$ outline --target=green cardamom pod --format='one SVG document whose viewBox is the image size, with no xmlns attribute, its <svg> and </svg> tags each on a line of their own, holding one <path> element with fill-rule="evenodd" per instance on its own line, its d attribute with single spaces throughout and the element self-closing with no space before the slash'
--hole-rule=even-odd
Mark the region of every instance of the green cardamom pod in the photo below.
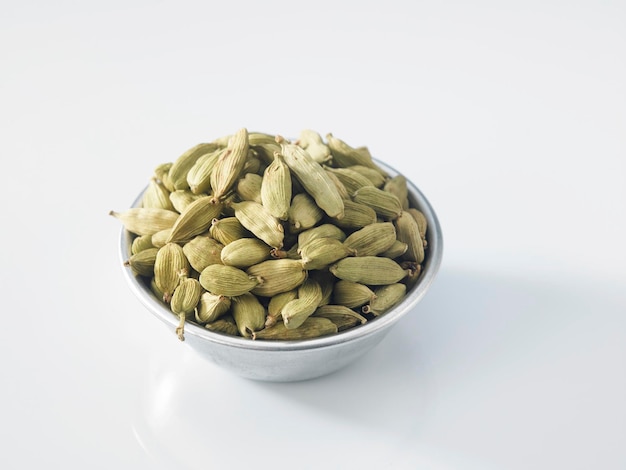
<svg viewBox="0 0 626 470">
<path fill-rule="evenodd" d="M 377 222 L 377 215 L 374 209 L 364 204 L 357 203 L 350 200 L 344 200 L 344 217 L 341 219 L 333 219 L 333 223 L 342 228 L 348 230 L 358 229 L 370 224 Z"/>
<path fill-rule="evenodd" d="M 376 288 L 375 291 L 376 297 L 367 305 L 363 306 L 362 312 L 366 314 L 381 315 L 400 302 L 405 297 L 406 291 L 406 285 L 401 283 L 395 283 Z"/>
<path fill-rule="evenodd" d="M 321 306 L 315 311 L 311 318 L 315 318 L 319 317 L 331 320 L 337 327 L 338 331 L 342 331 L 367 322 L 367 319 L 353 310 L 343 305 L 338 305 L 330 304 Z"/>
<path fill-rule="evenodd" d="M 211 188 L 210 178 L 214 167 L 221 155 L 227 151 L 226 149 L 222 149 L 220 148 L 201 156 L 189 170 L 186 176 L 188 185 L 192 194 L 201 194 L 208 193 Z"/>
<path fill-rule="evenodd" d="M 238 331 L 236 323 L 232 315 L 227 314 L 223 317 L 213 322 L 207 323 L 203 326 L 207 329 L 214 332 L 234 336 L 238 336 Z"/>
<path fill-rule="evenodd" d="M 124 265 L 130 267 L 134 273 L 141 276 L 150 277 L 154 274 L 154 266 L 156 259 L 156 255 L 158 251 L 158 248 L 148 248 L 130 256 L 129 259 L 124 262 Z"/>
<path fill-rule="evenodd" d="M 173 206 L 178 213 L 182 213 L 188 205 L 200 198 L 208 196 L 207 194 L 203 193 L 196 194 L 192 193 L 189 189 L 185 190 L 176 190 L 171 192 L 169 196 Z"/>
<path fill-rule="evenodd" d="M 255 287 L 259 282 L 256 278 L 237 268 L 220 264 L 214 264 L 206 267 L 200 274 L 199 283 L 208 291 L 216 295 L 222 295 L 230 297 L 243 295 Z"/>
<path fill-rule="evenodd" d="M 341 260 L 329 268 L 330 272 L 340 279 L 348 280 L 367 285 L 385 285 L 398 282 L 408 275 L 410 270 L 404 269 L 396 262 L 388 258 L 384 258 L 376 256 L 365 256 L 363 257 L 348 257 Z"/>
<path fill-rule="evenodd" d="M 266 312 L 264 307 L 254 295 L 249 293 L 246 293 L 232 298 L 231 309 L 232 315 L 236 323 L 240 335 L 246 337 L 251 337 L 256 332 L 263 329 L 265 325 Z"/>
<path fill-rule="evenodd" d="M 202 288 L 196 279 L 187 277 L 184 270 L 179 273 L 180 277 L 180 282 L 173 294 L 170 305 L 172 312 L 179 317 L 179 324 L 175 331 L 179 340 L 184 341 L 184 326 L 186 319 L 193 319 L 193 314 L 200 299 L 202 291 Z"/>
<path fill-rule="evenodd" d="M 216 218 L 212 220 L 209 230 L 209 234 L 216 240 L 225 246 L 233 242 L 242 238 L 247 238 L 251 236 L 251 234 L 241 223 L 235 216 L 230 217 Z"/>
<path fill-rule="evenodd" d="M 349 308 L 360 307 L 376 298 L 375 293 L 366 285 L 355 282 L 341 279 L 335 283 L 332 299 L 334 304 L 342 305 Z"/>
<path fill-rule="evenodd" d="M 383 187 L 384 191 L 390 192 L 396 196 L 400 202 L 403 209 L 405 210 L 409 208 L 408 189 L 406 177 L 402 175 L 396 175 L 388 180 Z"/>
<path fill-rule="evenodd" d="M 243 171 L 248 155 L 249 146 L 247 129 L 242 128 L 232 136 L 227 147 L 228 151 L 220 155 L 211 173 L 210 181 L 213 192 L 213 200 L 216 201 L 222 200 L 238 179 Z"/>
<path fill-rule="evenodd" d="M 396 229 L 398 239 L 408 245 L 407 252 L 402 256 L 405 260 L 417 262 L 418 264 L 423 262 L 425 256 L 423 243 L 417 222 L 409 212 L 402 211 L 399 217 L 394 222 Z"/>
<path fill-rule="evenodd" d="M 224 247 L 221 243 L 209 236 L 202 234 L 196 236 L 188 242 L 183 245 L 183 251 L 193 269 L 200 273 L 208 266 L 214 264 L 222 264 L 221 257 L 221 253 Z"/>
<path fill-rule="evenodd" d="M 180 272 L 189 273 L 190 266 L 181 246 L 175 243 L 168 243 L 158 249 L 154 266 L 154 277 L 155 283 L 159 291 L 163 293 L 163 300 L 166 304 L 170 302 L 173 294 L 180 281 Z"/>
<path fill-rule="evenodd" d="M 343 230 L 331 223 L 326 223 L 303 231 L 298 234 L 298 245 L 301 247 L 318 238 L 333 238 L 342 242 L 346 239 L 346 235 Z"/>
<path fill-rule="evenodd" d="M 278 219 L 269 213 L 269 211 L 262 205 L 253 201 L 243 201 L 238 203 L 231 203 L 230 206 L 235 210 L 235 216 L 245 228 L 252 232 L 255 236 L 274 248 L 282 248 L 284 237 L 284 228 Z"/>
<path fill-rule="evenodd" d="M 229 311 L 231 304 L 231 298 L 221 295 L 216 295 L 209 292 L 204 292 L 201 296 L 195 314 L 196 321 L 200 324 L 210 323 L 214 322 L 224 315 Z"/>
<path fill-rule="evenodd" d="M 350 234 L 343 243 L 347 247 L 355 251 L 355 256 L 373 256 L 378 255 L 391 247 L 396 240 L 396 230 L 394 226 L 391 222 L 377 222 L 366 226 Z"/>
<path fill-rule="evenodd" d="M 131 253 L 136 254 L 146 249 L 155 247 L 152 243 L 152 235 L 141 235 L 143 236 L 138 236 L 133 239 L 131 246 Z"/>
<path fill-rule="evenodd" d="M 291 174 L 289 168 L 286 164 L 282 155 L 277 153 L 272 162 L 265 170 L 261 186 L 261 202 L 273 216 L 280 220 L 287 220 L 288 218 L 292 195 L 292 185 Z"/>
<path fill-rule="evenodd" d="M 282 292 L 294 289 L 304 282 L 307 276 L 306 271 L 303 267 L 300 260 L 284 259 L 267 260 L 252 266 L 246 270 L 247 274 L 255 279 L 258 279 L 258 284 L 250 291 L 255 295 L 267 297 L 271 297 Z"/>
<path fill-rule="evenodd" d="M 189 185 L 187 181 L 187 175 L 189 171 L 201 156 L 214 151 L 219 147 L 213 143 L 200 143 L 186 151 L 175 160 L 168 173 L 173 190 L 185 189 L 189 189 Z"/>
<path fill-rule="evenodd" d="M 212 220 L 220 215 L 222 208 L 222 203 L 213 201 L 213 198 L 206 196 L 198 199 L 189 204 L 180 215 L 173 227 L 168 242 L 181 242 L 189 240 L 195 236 L 208 230 L 211 224 Z"/>
<path fill-rule="evenodd" d="M 305 129 L 300 132 L 298 139 L 295 144 L 305 149 L 312 159 L 321 164 L 325 163 L 331 160 L 331 155 L 330 150 L 323 140 L 321 136 L 318 132 L 309 129 Z"/>
<path fill-rule="evenodd" d="M 296 289 L 295 289 L 277 294 L 271 297 L 268 304 L 268 312 L 265 323 L 265 327 L 271 327 L 276 323 L 278 319 L 281 319 L 282 310 L 285 305 L 292 300 L 296 299 L 298 295 Z"/>
<path fill-rule="evenodd" d="M 307 270 L 317 270 L 325 268 L 339 260 L 348 256 L 352 256 L 356 254 L 356 250 L 348 246 L 344 243 L 334 238 L 317 238 L 307 243 L 298 250 L 301 257 L 302 266 Z"/>
<path fill-rule="evenodd" d="M 320 209 L 312 198 L 306 193 L 295 194 L 292 200 L 288 213 L 289 227 L 291 232 L 295 233 L 312 228 L 321 220 L 325 213 Z"/>
<path fill-rule="evenodd" d="M 262 203 L 261 192 L 261 185 L 263 180 L 262 176 L 252 173 L 246 173 L 237 180 L 235 192 L 241 200 L 254 201 L 258 203 Z"/>
<path fill-rule="evenodd" d="M 110 211 L 109 214 L 121 221 L 127 231 L 137 235 L 151 235 L 163 229 L 171 228 L 175 223 L 178 218 L 179 214 L 170 210 L 155 208 L 145 208 L 130 208 L 123 212 Z"/>
<path fill-rule="evenodd" d="M 170 191 L 160 182 L 154 176 L 148 184 L 148 185 L 142 196 L 142 207 L 147 208 L 156 208 L 174 211 L 174 208 L 169 197 Z"/>
<path fill-rule="evenodd" d="M 322 293 L 320 285 L 314 280 L 309 278 L 304 281 L 298 288 L 298 298 L 288 302 L 282 309 L 281 313 L 284 325 L 289 329 L 299 328 L 306 319 L 312 315 L 319 305 L 319 303 L 322 299 Z"/>
<path fill-rule="evenodd" d="M 349 195 L 353 195 L 357 190 L 365 186 L 373 186 L 372 182 L 368 178 L 349 168 L 336 168 L 326 167 L 325 170 L 332 173 L 336 176 L 346 189 Z"/>
<path fill-rule="evenodd" d="M 225 265 L 233 266 L 239 268 L 247 268 L 266 260 L 270 259 L 272 248 L 264 242 L 255 238 L 241 238 L 226 245 L 221 251 L 221 262 Z"/>
<path fill-rule="evenodd" d="M 318 317 L 308 317 L 298 328 L 292 329 L 287 328 L 284 323 L 277 323 L 271 327 L 263 329 L 252 334 L 252 340 L 279 340 L 286 341 L 311 339 L 338 333 L 337 327 L 333 322 L 326 318 Z"/>
</svg>

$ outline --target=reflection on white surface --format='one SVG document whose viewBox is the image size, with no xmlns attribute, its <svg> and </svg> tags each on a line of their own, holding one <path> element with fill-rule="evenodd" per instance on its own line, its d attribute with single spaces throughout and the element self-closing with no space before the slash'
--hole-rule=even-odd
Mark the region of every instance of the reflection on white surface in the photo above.
<svg viewBox="0 0 626 470">
<path fill-rule="evenodd" d="M 248 381 L 221 370 L 184 347 L 179 355 L 153 355 L 133 423 L 137 438 L 158 463 L 168 462 L 180 468 L 241 468 L 253 466 L 287 468 L 283 462 L 297 463 L 299 468 L 408 468 L 458 469 L 593 468 L 620 468 L 617 450 L 626 437 L 626 409 L 620 398 L 626 391 L 624 372 L 626 347 L 621 340 L 626 302 L 617 291 L 573 285 L 546 285 L 521 278 L 484 276 L 444 270 L 415 312 L 396 326 L 379 346 L 349 368 L 313 381 L 285 384 Z M 572 450 L 572 444 L 585 441 L 587 446 Z M 616 410 L 606 404 L 623 404 Z"/>
</svg>

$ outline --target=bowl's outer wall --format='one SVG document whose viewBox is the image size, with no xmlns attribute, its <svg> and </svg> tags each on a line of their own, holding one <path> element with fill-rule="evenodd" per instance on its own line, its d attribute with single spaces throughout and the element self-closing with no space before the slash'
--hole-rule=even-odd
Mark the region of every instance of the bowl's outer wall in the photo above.
<svg viewBox="0 0 626 470">
<path fill-rule="evenodd" d="M 350 364 L 377 345 L 394 325 L 405 315 L 412 311 L 424 295 L 435 278 L 440 266 L 443 254 L 443 240 L 438 219 L 428 200 L 414 184 L 408 181 L 409 199 L 412 207 L 416 207 L 423 212 L 428 222 L 428 243 L 427 257 L 422 266 L 422 274 L 416 285 L 396 307 L 364 325 L 327 337 L 303 341 L 262 341 L 236 337 L 215 333 L 189 322 L 185 328 L 185 343 L 210 361 L 241 376 L 256 380 L 282 382 L 312 379 L 334 372 Z M 124 267 L 124 272 L 132 291 L 147 309 L 174 331 L 178 323 L 177 317 L 155 297 L 147 285 L 128 268 Z M 131 234 L 122 228 L 120 247 L 120 256 L 123 261 L 130 257 Z M 377 160 L 379 165 L 392 176 L 397 175 L 397 171 Z M 133 204 L 133 208 L 140 204 L 143 190 Z M 176 335 L 172 333 L 173 340 Z"/>
</svg>

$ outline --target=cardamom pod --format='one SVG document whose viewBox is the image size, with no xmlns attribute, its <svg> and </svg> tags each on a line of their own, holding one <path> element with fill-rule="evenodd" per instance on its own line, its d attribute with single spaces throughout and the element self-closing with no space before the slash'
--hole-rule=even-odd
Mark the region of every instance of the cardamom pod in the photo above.
<svg viewBox="0 0 626 470">
<path fill-rule="evenodd" d="M 298 298 L 290 301 L 282 308 L 281 312 L 284 325 L 289 329 L 294 329 L 299 327 L 306 319 L 312 315 L 319 305 L 319 303 L 322 299 L 322 293 L 320 285 L 314 280 L 309 278 L 304 281 L 298 288 Z"/>
<path fill-rule="evenodd" d="M 158 249 L 154 266 L 154 278 L 157 289 L 163 293 L 163 300 L 166 304 L 170 302 L 173 294 L 180 281 L 180 272 L 189 273 L 190 266 L 181 246 L 175 243 L 168 243 Z"/>
<path fill-rule="evenodd" d="M 333 322 L 326 318 L 318 317 L 308 317 L 297 329 L 288 329 L 284 323 L 278 323 L 272 326 L 253 333 L 252 340 L 281 340 L 286 341 L 311 339 L 338 333 L 337 327 Z"/>
<path fill-rule="evenodd" d="M 176 329 L 176 333 L 180 341 L 184 341 L 184 326 L 186 319 L 193 319 L 193 314 L 200 299 L 202 288 L 196 279 L 188 277 L 184 270 L 179 273 L 180 277 L 180 281 L 172 296 L 170 305 L 172 312 L 179 317 L 179 324 Z"/>
<path fill-rule="evenodd" d="M 195 314 L 195 319 L 200 324 L 210 323 L 214 322 L 224 315 L 229 311 L 231 304 L 231 298 L 221 295 L 216 295 L 209 292 L 205 292 L 201 295 Z"/>
<path fill-rule="evenodd" d="M 298 139 L 295 144 L 305 149 L 312 159 L 321 164 L 330 161 L 331 157 L 330 149 L 328 147 L 323 141 L 322 136 L 317 132 L 309 129 L 305 129 L 300 132 Z"/>
<path fill-rule="evenodd" d="M 208 196 L 207 194 L 203 193 L 196 194 L 192 193 L 189 189 L 185 190 L 176 190 L 171 192 L 169 196 L 173 206 L 178 213 L 182 213 L 189 204 L 200 198 Z"/>
<path fill-rule="evenodd" d="M 153 275 L 154 271 L 154 266 L 156 259 L 156 255 L 158 251 L 158 248 L 148 248 L 130 256 L 129 259 L 124 262 L 124 266 L 130 267 L 135 274 L 142 276 L 149 277 Z"/>
<path fill-rule="evenodd" d="M 376 214 L 385 219 L 392 220 L 398 217 L 402 211 L 402 205 L 398 199 L 394 194 L 372 186 L 366 186 L 359 189 L 354 193 L 353 198 L 354 201 L 368 206 L 374 210 Z"/>
<path fill-rule="evenodd" d="M 297 298 L 297 290 L 293 289 L 288 291 L 277 294 L 271 297 L 268 304 L 268 312 L 265 323 L 265 327 L 270 327 L 274 325 L 281 316 L 283 307 L 289 302 Z"/>
<path fill-rule="evenodd" d="M 233 242 L 242 238 L 247 238 L 251 236 L 251 234 L 241 223 L 235 216 L 230 217 L 216 218 L 212 220 L 209 230 L 209 234 L 216 240 L 225 246 Z"/>
<path fill-rule="evenodd" d="M 347 306 L 330 304 L 321 306 L 316 310 L 310 318 L 326 318 L 332 321 L 337 327 L 338 331 L 343 331 L 349 328 L 351 328 L 359 324 L 366 324 L 367 319 Z"/>
<path fill-rule="evenodd" d="M 281 144 L 281 154 L 284 156 L 285 162 L 291 171 L 302 185 L 307 193 L 314 199 L 317 206 L 323 210 L 329 217 L 333 217 L 339 219 L 343 218 L 344 207 L 343 200 L 335 185 L 330 179 L 321 165 L 312 159 L 304 149 L 293 144 L 288 143 L 281 137 L 277 137 L 277 141 Z"/>
<path fill-rule="evenodd" d="M 137 235 L 151 235 L 163 229 L 171 228 L 178 218 L 179 214 L 173 211 L 157 208 L 130 208 L 123 212 L 110 211 L 109 215 L 113 216 L 121 221 L 125 229 L 130 232 Z"/>
<path fill-rule="evenodd" d="M 355 251 L 355 256 L 373 256 L 378 255 L 391 247 L 396 240 L 396 230 L 392 222 L 377 222 L 366 226 L 350 234 L 343 243 L 347 247 Z"/>
<path fill-rule="evenodd" d="M 346 235 L 340 228 L 333 224 L 329 223 L 326 223 L 303 231 L 298 234 L 298 245 L 301 247 L 317 238 L 332 238 L 343 242 L 346 238 Z"/>
<path fill-rule="evenodd" d="M 151 242 L 154 247 L 160 248 L 166 244 L 170 236 L 172 228 L 167 228 L 169 229 L 164 229 L 157 232 L 151 235 Z"/>
<path fill-rule="evenodd" d="M 212 171 L 221 155 L 228 150 L 219 148 L 211 152 L 202 155 L 189 170 L 186 176 L 188 185 L 192 194 L 202 194 L 210 192 L 211 186 L 210 179 Z"/>
<path fill-rule="evenodd" d="M 272 247 L 277 248 L 282 248 L 284 237 L 284 228 L 278 219 L 269 213 L 269 211 L 261 204 L 251 201 L 244 201 L 237 203 L 231 203 L 230 206 L 234 209 L 236 218 L 240 221 L 242 225 L 260 239 Z"/>
<path fill-rule="evenodd" d="M 292 195 L 292 185 L 291 174 L 289 168 L 286 164 L 282 155 L 277 153 L 269 166 L 265 169 L 261 187 L 261 202 L 273 216 L 280 220 L 287 220 L 288 218 Z"/>
<path fill-rule="evenodd" d="M 250 291 L 254 294 L 259 296 L 270 297 L 296 288 L 303 283 L 307 276 L 300 260 L 284 259 L 267 260 L 252 266 L 245 271 L 248 275 L 258 280 L 258 284 Z"/>
<path fill-rule="evenodd" d="M 249 293 L 246 293 L 232 298 L 231 309 L 232 315 L 236 323 L 240 335 L 246 337 L 251 337 L 256 332 L 264 328 L 266 315 L 264 307 L 254 295 Z"/>
<path fill-rule="evenodd" d="M 201 156 L 214 151 L 219 147 L 213 143 L 200 143 L 186 151 L 175 160 L 168 173 L 173 190 L 188 189 L 189 185 L 187 181 L 187 175 L 189 171 Z"/>
<path fill-rule="evenodd" d="M 405 296 L 406 292 L 406 285 L 401 283 L 395 283 L 376 288 L 375 291 L 376 296 L 369 304 L 362 307 L 362 312 L 366 314 L 380 315 L 399 303 Z"/>
<path fill-rule="evenodd" d="M 383 188 L 387 180 L 383 174 L 378 170 L 361 165 L 354 165 L 347 167 L 347 168 L 356 172 L 369 179 L 372 185 L 378 188 Z"/>
<path fill-rule="evenodd" d="M 261 194 L 261 186 L 263 178 L 262 176 L 252 173 L 246 173 L 237 180 L 236 185 L 235 193 L 239 196 L 240 200 L 254 201 L 258 203 L 262 203 Z"/>
<path fill-rule="evenodd" d="M 334 304 L 342 305 L 349 308 L 360 307 L 376 298 L 375 293 L 366 285 L 342 279 L 336 282 L 333 291 L 332 300 Z"/>
<path fill-rule="evenodd" d="M 384 177 L 386 174 L 373 160 L 367 148 L 355 149 L 342 140 L 334 137 L 332 133 L 328 133 L 326 136 L 327 144 L 330 149 L 333 160 L 336 166 L 344 168 L 355 165 L 361 165 L 378 170 Z"/>
<path fill-rule="evenodd" d="M 341 260 L 329 268 L 330 272 L 340 279 L 348 280 L 367 285 L 385 285 L 398 282 L 408 275 L 410 270 L 404 269 L 396 262 L 390 259 L 376 256 L 366 256 L 362 257 L 348 257 Z"/>
<path fill-rule="evenodd" d="M 402 257 L 406 260 L 413 261 L 419 264 L 423 262 L 425 256 L 423 243 L 417 222 L 409 212 L 402 211 L 399 217 L 394 222 L 396 229 L 398 239 L 408 245 L 407 252 Z"/>
<path fill-rule="evenodd" d="M 364 204 L 357 203 L 350 200 L 344 200 L 344 217 L 341 219 L 332 219 L 334 224 L 335 224 L 341 228 L 349 230 L 358 229 L 370 224 L 377 222 L 377 214 L 372 208 Z"/>
<path fill-rule="evenodd" d="M 325 213 L 320 209 L 312 198 L 307 193 L 298 193 L 293 198 L 288 213 L 289 227 L 291 232 L 295 233 L 312 228 L 321 220 Z"/>
<path fill-rule="evenodd" d="M 195 236 L 209 229 L 212 220 L 220 215 L 222 208 L 222 203 L 215 202 L 213 198 L 206 196 L 198 199 L 189 204 L 180 215 L 173 227 L 168 242 L 181 242 L 189 240 Z"/>
<path fill-rule="evenodd" d="M 216 295 L 221 295 L 230 297 L 243 295 L 258 285 L 259 281 L 253 276 L 237 268 L 220 264 L 214 264 L 206 267 L 200 274 L 199 283 L 208 291 Z"/>
<path fill-rule="evenodd" d="M 406 178 L 402 175 L 396 175 L 388 180 L 383 187 L 384 191 L 390 192 L 396 196 L 400 202 L 403 209 L 405 210 L 409 208 L 408 191 L 407 182 Z"/>
<path fill-rule="evenodd" d="M 266 260 L 270 259 L 272 248 L 264 242 L 256 238 L 241 238 L 226 245 L 221 251 L 221 262 L 225 265 L 233 266 L 239 268 L 247 268 Z"/>
<path fill-rule="evenodd" d="M 419 229 L 420 235 L 424 242 L 426 241 L 426 234 L 428 225 L 427 220 L 425 216 L 422 212 L 414 208 L 410 208 L 406 211 L 411 214 L 416 221 Z"/>
<path fill-rule="evenodd" d="M 214 201 L 222 200 L 235 183 L 240 176 L 245 165 L 247 159 L 249 147 L 247 129 L 242 128 L 233 135 L 229 140 L 228 147 L 228 151 L 220 155 L 211 173 L 210 181 L 213 192 L 212 196 Z"/>
<path fill-rule="evenodd" d="M 133 240 L 131 244 L 131 253 L 136 254 L 146 249 L 155 247 L 152 243 L 152 235 L 144 235 L 140 236 L 136 236 Z"/>
<path fill-rule="evenodd" d="M 223 317 L 213 322 L 207 323 L 203 326 L 207 329 L 214 332 L 234 336 L 238 336 L 238 330 L 234 318 L 228 314 Z"/>
<path fill-rule="evenodd" d="M 183 245 L 183 251 L 193 269 L 200 273 L 208 266 L 214 264 L 222 264 L 221 255 L 224 246 L 216 240 L 205 234 L 201 234 L 196 236 L 188 242 Z"/>
<path fill-rule="evenodd" d="M 408 248 L 407 244 L 396 239 L 393 244 L 386 250 L 379 255 L 381 256 L 393 259 L 401 257 L 406 252 Z"/>
<path fill-rule="evenodd" d="M 349 195 L 353 195 L 357 190 L 365 186 L 373 186 L 372 182 L 368 178 L 349 168 L 336 168 L 326 167 L 325 171 L 332 173 L 336 176 L 346 189 Z"/>
<path fill-rule="evenodd" d="M 348 256 L 352 256 L 356 254 L 356 250 L 348 246 L 336 239 L 330 238 L 317 238 L 307 243 L 298 250 L 301 257 L 302 266 L 307 270 L 316 270 L 323 269 L 335 262 Z"/>
<path fill-rule="evenodd" d="M 142 207 L 147 208 L 159 208 L 173 211 L 174 208 L 169 197 L 170 192 L 162 183 L 158 181 L 156 177 L 153 177 L 149 182 L 147 187 L 142 196 Z"/>
</svg>

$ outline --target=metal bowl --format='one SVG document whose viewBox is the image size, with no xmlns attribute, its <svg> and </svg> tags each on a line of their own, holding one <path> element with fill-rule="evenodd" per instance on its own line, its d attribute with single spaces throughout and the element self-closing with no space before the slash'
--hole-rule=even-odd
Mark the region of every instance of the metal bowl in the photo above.
<svg viewBox="0 0 626 470">
<path fill-rule="evenodd" d="M 314 339 L 294 341 L 273 341 L 253 340 L 214 332 L 189 322 L 185 326 L 185 341 L 180 347 L 191 347 L 212 362 L 243 377 L 262 381 L 285 382 L 313 379 L 339 370 L 347 366 L 377 345 L 400 319 L 410 313 L 415 314 L 415 307 L 426 293 L 435 278 L 441 263 L 443 251 L 443 242 L 441 230 L 436 214 L 427 199 L 415 185 L 408 180 L 409 200 L 412 206 L 422 211 L 428 222 L 426 258 L 422 265 L 422 272 L 417 282 L 400 303 L 382 315 L 364 324 L 333 335 Z M 173 332 L 178 324 L 178 318 L 151 291 L 149 287 L 129 269 L 125 268 L 123 272 L 131 289 L 145 307 Z M 120 243 L 120 256 L 122 260 L 129 259 L 132 235 L 122 227 Z M 377 164 L 392 176 L 398 175 L 397 171 L 376 159 Z M 132 207 L 138 207 L 143 193 L 135 201 Z M 172 341 L 177 341 L 176 336 L 172 333 Z"/>
</svg>

